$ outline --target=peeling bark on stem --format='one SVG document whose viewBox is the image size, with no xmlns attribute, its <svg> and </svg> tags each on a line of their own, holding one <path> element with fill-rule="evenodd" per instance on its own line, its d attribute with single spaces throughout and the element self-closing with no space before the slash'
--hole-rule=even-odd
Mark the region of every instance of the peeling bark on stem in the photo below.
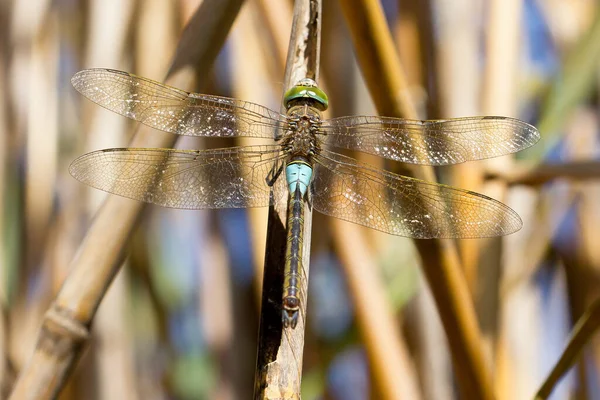
<svg viewBox="0 0 600 400">
<path fill-rule="evenodd" d="M 286 241 L 286 206 L 276 210 L 272 205 L 269 212 L 259 335 L 254 395 L 254 399 L 300 399 L 300 393 L 306 307 L 306 300 L 309 266 L 312 211 L 305 202 L 304 222 L 303 265 L 303 280 L 300 284 L 301 307 L 297 326 L 293 329 L 282 328 L 281 313 L 284 256 Z M 320 48 L 321 18 L 321 0 L 296 0 L 284 81 L 284 92 L 303 78 L 310 78 L 318 82 L 318 72 Z"/>
</svg>

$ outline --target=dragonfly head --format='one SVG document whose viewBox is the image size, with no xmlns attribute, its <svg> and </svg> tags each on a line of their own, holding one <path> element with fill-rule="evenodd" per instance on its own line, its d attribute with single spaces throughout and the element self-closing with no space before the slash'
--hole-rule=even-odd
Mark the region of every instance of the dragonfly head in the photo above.
<svg viewBox="0 0 600 400">
<path fill-rule="evenodd" d="M 284 106 L 288 109 L 292 107 L 296 103 L 300 101 L 310 101 L 311 105 L 322 111 L 326 110 L 328 107 L 328 98 L 324 91 L 319 88 L 314 80 L 308 78 L 304 78 L 286 92 L 284 96 Z"/>
</svg>

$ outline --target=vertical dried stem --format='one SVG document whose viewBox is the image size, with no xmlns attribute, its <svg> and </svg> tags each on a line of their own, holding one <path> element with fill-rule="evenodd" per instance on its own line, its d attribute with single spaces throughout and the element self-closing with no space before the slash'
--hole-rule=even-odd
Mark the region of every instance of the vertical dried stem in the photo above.
<svg viewBox="0 0 600 400">
<path fill-rule="evenodd" d="M 97 309 L 124 258 L 126 245 L 136 224 L 143 205 L 121 198 L 111 196 L 104 202 L 88 232 L 71 266 L 72 271 L 44 318 L 34 353 L 26 366 L 22 371 L 11 395 L 11 399 L 48 399 L 55 398 L 67 380 L 89 336 L 89 330 Z M 242 0 L 206 0 L 201 5 L 184 31 L 166 82 L 172 85 L 192 89 L 194 69 L 202 69 L 201 77 L 208 77 L 207 71 L 218 52 L 242 4 Z M 175 141 L 174 135 L 159 135 L 154 132 L 147 135 L 139 131 L 131 143 L 137 147 L 171 147 Z"/>
<path fill-rule="evenodd" d="M 447 2 L 434 0 L 432 10 L 437 18 L 438 37 L 435 43 L 434 47 L 437 58 L 437 76 L 439 85 L 438 89 L 440 100 L 440 114 L 432 118 L 440 118 L 475 115 L 480 115 L 479 100 L 480 75 L 478 62 L 479 28 L 475 22 L 480 11 L 481 0 L 457 0 L 451 4 Z M 477 164 L 463 163 L 451 167 L 449 177 L 449 183 L 470 190 L 478 190 L 482 182 L 482 176 L 481 171 Z M 479 251 L 479 242 L 472 240 L 458 240 L 458 246 L 461 262 L 469 286 L 473 293 L 477 279 L 477 263 Z"/>
<path fill-rule="evenodd" d="M 363 238 L 359 227 L 335 218 L 332 222 L 334 230 L 334 241 L 343 264 L 346 278 L 356 311 L 356 318 L 367 353 L 372 374 L 377 391 L 382 399 L 421 399 L 416 375 L 406 343 L 402 339 L 402 334 L 387 299 L 373 257 L 365 245 L 357 245 Z"/>
<path fill-rule="evenodd" d="M 596 300 L 586 311 L 577 322 L 572 332 L 572 335 L 566 347 L 558 361 L 535 395 L 535 400 L 547 399 L 560 380 L 576 362 L 584 346 L 591 341 L 592 336 L 597 332 L 600 325 L 600 300 Z"/>
<path fill-rule="evenodd" d="M 445 240 L 417 240 L 415 243 L 422 259 L 422 267 L 432 290 L 449 342 L 461 390 L 466 398 L 489 399 L 493 398 L 490 373 L 485 363 L 481 345 L 481 339 L 472 302 L 468 294 L 469 290 L 462 272 L 456 249 L 452 241 Z M 409 97 L 405 78 L 392 39 L 379 3 L 373 0 L 350 0 L 341 2 L 344 13 L 354 41 L 357 57 L 372 97 L 380 114 L 397 117 L 416 118 L 416 110 Z M 411 168 L 413 175 L 418 178 L 435 181 L 432 167 Z"/>
<path fill-rule="evenodd" d="M 135 385 L 131 378 L 135 376 L 135 364 L 132 348 L 132 338 L 126 328 L 129 280 L 128 274 L 119 273 L 111 285 L 111 288 L 104 297 L 103 302 L 95 316 L 94 335 L 95 346 L 93 350 L 93 368 L 89 371 L 95 375 L 97 392 L 100 398 L 135 398 Z M 138 14 L 134 12 L 134 0 L 95 0 L 90 2 L 89 21 L 85 27 L 87 34 L 85 58 L 83 62 L 84 66 L 111 66 L 117 69 L 126 69 L 127 55 L 131 46 L 129 39 L 131 28 L 137 25 Z M 85 149 L 93 149 L 126 145 L 127 120 L 116 113 L 107 113 L 95 104 L 86 100 L 83 104 L 89 127 L 85 133 Z M 87 194 L 88 200 L 84 207 L 90 214 L 95 210 L 107 194 L 71 181 L 81 193 Z M 62 282 L 68 275 L 68 264 L 57 265 L 60 274 L 55 281 Z M 64 213 L 71 212 L 74 219 L 78 210 L 74 207 L 66 207 Z"/>
<path fill-rule="evenodd" d="M 283 271 L 286 236 L 285 226 L 286 220 L 286 206 L 276 210 L 272 205 L 269 212 L 265 261 L 257 362 L 254 395 L 256 399 L 270 399 L 275 398 L 300 399 L 300 391 L 306 306 L 306 296 L 301 296 L 301 309 L 298 324 L 294 329 L 283 329 L 281 321 L 281 310 Z M 307 77 L 318 81 L 319 54 L 320 50 L 321 0 L 296 0 L 295 5 L 284 82 L 285 91 L 301 79 Z M 305 203 L 304 225 L 303 272 L 302 293 L 306 294 L 308 281 L 312 217 L 312 211 Z"/>
<path fill-rule="evenodd" d="M 491 238 L 472 242 L 470 249 L 474 255 L 472 270 L 477 267 L 476 275 L 481 277 L 477 281 L 480 285 L 474 293 L 476 300 L 481 328 L 488 340 L 490 358 L 494 360 L 496 374 L 495 379 L 496 396 L 501 399 L 514 398 L 516 394 L 508 391 L 515 385 L 508 384 L 511 375 L 516 373 L 515 369 L 524 368 L 520 362 L 512 363 L 514 355 L 509 354 L 507 343 L 511 324 L 508 322 L 513 318 L 515 310 L 505 309 L 506 305 L 501 302 L 500 293 L 500 283 L 506 273 L 510 274 L 516 271 L 516 266 L 505 262 L 503 255 L 503 248 L 523 255 L 521 250 L 526 241 L 518 239 L 516 235 L 506 241 L 505 238 Z M 487 14 L 486 65 L 482 82 L 482 115 L 493 115 L 517 116 L 517 89 L 521 34 L 523 0 L 495 0 L 489 3 L 490 8 Z M 482 192 L 501 201 L 507 197 L 507 185 L 499 180 L 489 180 L 482 187 Z M 498 169 L 507 169 L 513 164 L 511 156 L 487 160 L 485 164 L 494 166 Z M 521 304 L 517 300 L 506 304 Z M 520 337 L 519 340 L 526 341 L 528 337 Z M 475 282 L 471 282 L 472 289 Z"/>
</svg>

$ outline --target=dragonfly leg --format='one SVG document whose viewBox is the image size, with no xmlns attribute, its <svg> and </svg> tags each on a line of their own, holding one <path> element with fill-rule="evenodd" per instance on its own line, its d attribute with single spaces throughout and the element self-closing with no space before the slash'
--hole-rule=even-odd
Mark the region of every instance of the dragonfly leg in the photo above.
<svg viewBox="0 0 600 400">
<path fill-rule="evenodd" d="M 283 170 L 284 165 L 282 162 L 279 166 L 278 168 L 277 164 L 275 164 L 268 174 L 266 178 L 266 182 L 269 187 L 273 186 L 275 182 L 280 175 Z"/>
</svg>

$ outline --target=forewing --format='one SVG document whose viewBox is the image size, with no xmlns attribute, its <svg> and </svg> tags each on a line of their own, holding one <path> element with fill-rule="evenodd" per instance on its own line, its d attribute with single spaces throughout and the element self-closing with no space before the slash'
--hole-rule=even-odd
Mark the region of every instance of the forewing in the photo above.
<svg viewBox="0 0 600 400">
<path fill-rule="evenodd" d="M 437 165 L 445 165 L 461 163 L 466 161 L 484 159 L 513 153 L 529 147 L 536 143 L 541 138 L 536 128 L 517 119 L 493 116 L 424 121 L 372 116 L 349 116 L 324 121 L 321 130 L 327 143 L 332 146 L 369 153 L 397 161 L 416 164 Z"/>
<path fill-rule="evenodd" d="M 167 207 L 187 209 L 259 207 L 269 205 L 270 189 L 266 182 L 266 178 L 273 164 L 279 157 L 279 146 L 247 146 L 201 151 L 164 149 L 146 149 L 130 148 L 101 150 L 86 154 L 75 160 L 70 167 L 70 172 L 76 179 L 93 187 L 128 198 Z"/>
<path fill-rule="evenodd" d="M 522 225 L 520 218 L 514 211 L 505 205 L 484 195 L 443 185 L 423 181 L 380 170 L 365 164 L 359 164 L 352 159 L 336 153 L 322 151 L 321 155 L 317 156 L 311 192 L 314 208 L 322 213 L 391 234 L 415 238 L 471 238 L 507 235 L 520 229 Z"/>
<path fill-rule="evenodd" d="M 112 111 L 160 130 L 182 135 L 195 136 L 212 136 L 227 137 L 242 136 L 268 138 L 274 138 L 275 130 L 285 127 L 286 121 L 285 116 L 257 104 L 229 98 L 191 93 L 124 72 L 106 69 L 88 69 L 76 73 L 71 81 L 75 89 L 94 102 Z"/>
</svg>

